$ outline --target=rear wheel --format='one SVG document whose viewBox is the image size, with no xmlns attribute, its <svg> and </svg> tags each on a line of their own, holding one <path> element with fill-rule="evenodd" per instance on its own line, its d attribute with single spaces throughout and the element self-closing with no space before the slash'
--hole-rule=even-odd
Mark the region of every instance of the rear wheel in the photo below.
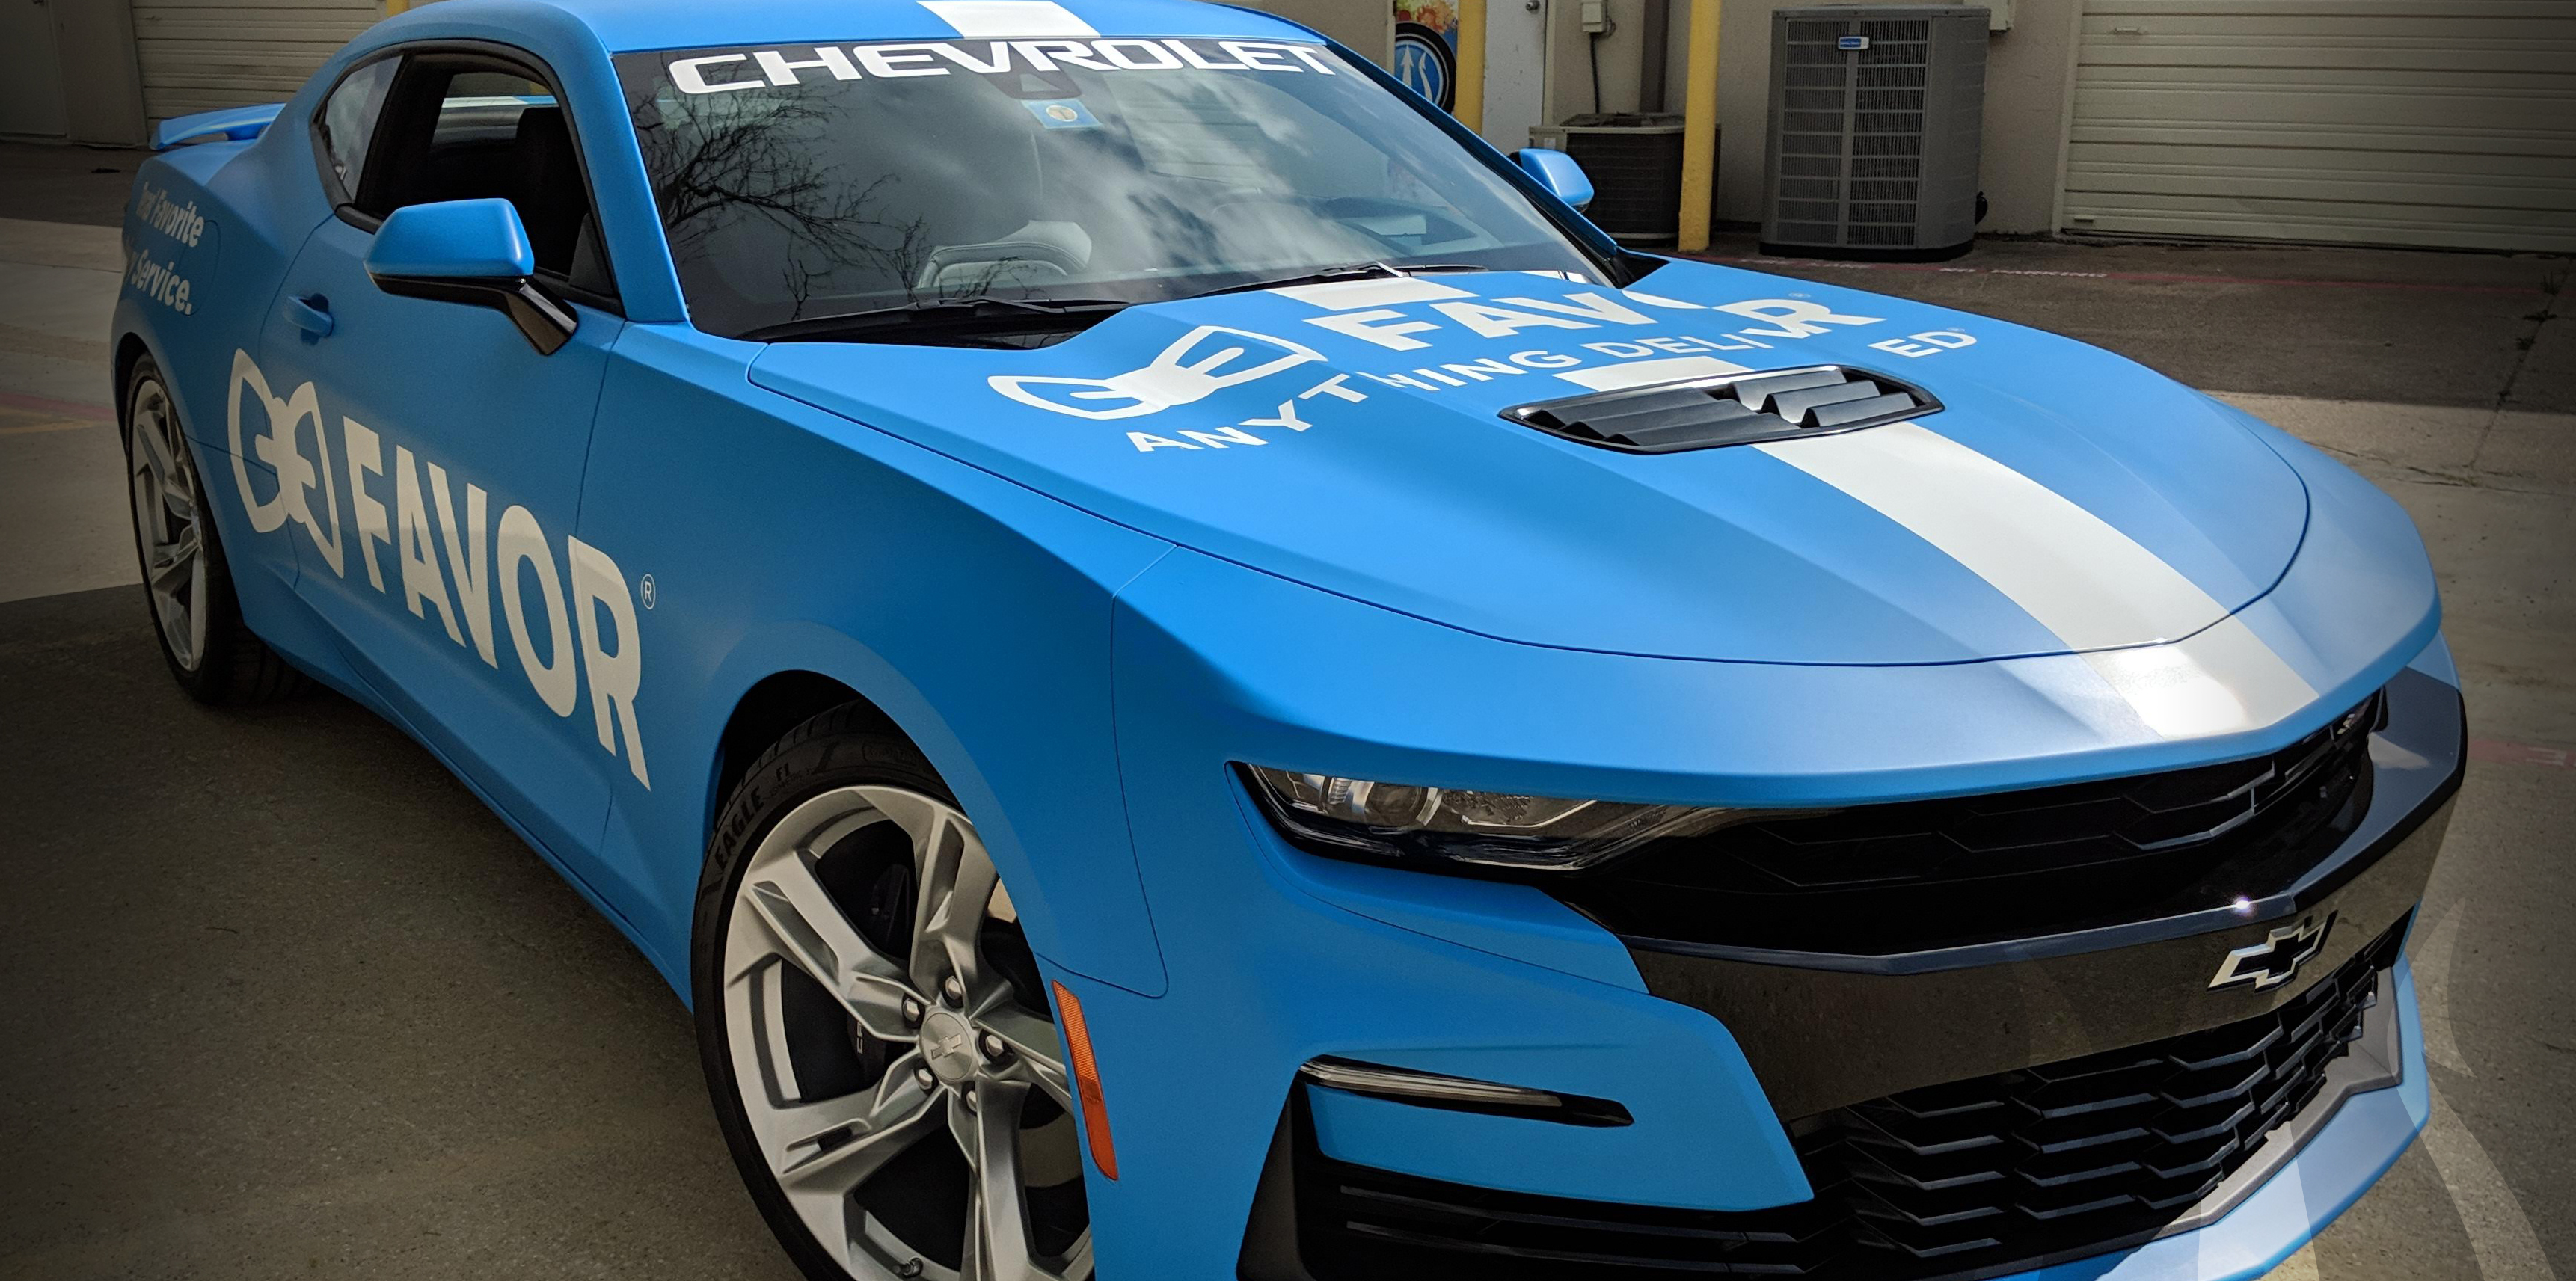
<svg viewBox="0 0 2576 1281">
<path fill-rule="evenodd" d="M 810 720 L 754 763 L 721 820 L 698 902 L 693 976 L 701 1050 L 714 1104 L 733 1156 L 765 1218 L 803 1270 L 818 1281 L 1082 1281 L 1093 1273 L 1079 1146 L 1063 1050 L 1036 965 L 990 857 L 946 787 L 907 743 L 857 731 L 859 717 L 844 711 Z"/>
<path fill-rule="evenodd" d="M 175 403 L 153 359 L 141 357 L 129 376 L 122 404 L 133 520 L 144 591 L 166 662 L 176 680 L 194 699 L 209 704 L 253 703 L 275 698 L 298 689 L 302 678 L 244 624 L 233 590 L 232 580 Z"/>
</svg>

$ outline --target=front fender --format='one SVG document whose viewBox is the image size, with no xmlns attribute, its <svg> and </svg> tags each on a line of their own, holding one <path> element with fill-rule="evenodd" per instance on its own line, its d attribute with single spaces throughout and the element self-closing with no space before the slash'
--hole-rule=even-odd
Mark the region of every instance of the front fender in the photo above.
<svg viewBox="0 0 2576 1281">
<path fill-rule="evenodd" d="M 1170 547 L 914 445 L 749 385 L 742 376 L 744 346 L 672 326 L 629 326 L 602 396 L 580 518 L 582 540 L 616 550 L 621 565 L 655 579 L 658 604 L 641 614 L 646 659 L 637 703 L 654 758 L 690 764 L 657 772 L 653 787 L 621 779 L 605 842 L 608 861 L 629 867 L 643 902 L 623 906 L 666 975 L 685 990 L 687 943 L 723 731 L 746 691 L 778 671 L 814 671 L 855 689 L 896 720 L 956 792 L 1009 884 L 1034 950 L 1056 968 L 1153 997 L 1164 991 L 1163 965 L 1130 837 L 1111 721 L 1111 614 L 1116 593 Z"/>
</svg>

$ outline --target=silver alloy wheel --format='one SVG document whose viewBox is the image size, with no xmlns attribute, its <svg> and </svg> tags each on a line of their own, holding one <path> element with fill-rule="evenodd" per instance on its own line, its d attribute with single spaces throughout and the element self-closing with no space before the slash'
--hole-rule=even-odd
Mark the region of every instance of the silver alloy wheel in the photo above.
<svg viewBox="0 0 2576 1281">
<path fill-rule="evenodd" d="M 128 429 L 133 514 L 146 584 L 164 641 L 178 666 L 195 672 L 205 651 L 208 621 L 206 607 L 207 571 L 199 513 L 200 486 L 166 389 L 157 378 L 146 378 L 133 390 Z"/>
<path fill-rule="evenodd" d="M 738 1092 L 756 1142 L 786 1198 L 823 1248 L 861 1281 L 1080 1281 L 1092 1274 L 1089 1226 L 1050 1254 L 1041 1256 L 1031 1210 L 1032 1188 L 1080 1187 L 1081 1160 L 1060 1039 L 1040 993 L 1022 993 L 988 949 L 994 922 L 1016 930 L 1016 915 L 972 823 L 957 809 L 918 791 L 858 785 L 826 792 L 796 807 L 773 828 L 749 860 L 730 905 L 723 962 L 724 1024 Z M 953 1142 L 966 1167 L 962 1241 L 924 1246 L 870 1202 L 878 1176 L 918 1146 Z M 871 895 L 867 913 L 827 888 L 824 861 L 862 838 L 890 839 L 895 827 L 909 851 L 911 912 L 899 925 L 907 947 L 885 948 L 884 899 Z M 809 980 L 827 994 L 851 1041 L 881 1069 L 856 1088 L 799 1089 L 800 1047 L 816 1046 L 816 1009 L 794 990 Z"/>
</svg>

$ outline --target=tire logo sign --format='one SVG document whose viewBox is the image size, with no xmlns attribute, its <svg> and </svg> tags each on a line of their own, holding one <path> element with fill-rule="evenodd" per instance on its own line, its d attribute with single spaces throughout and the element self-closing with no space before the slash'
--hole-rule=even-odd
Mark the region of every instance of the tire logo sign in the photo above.
<svg viewBox="0 0 2576 1281">
<path fill-rule="evenodd" d="M 1399 81 L 1445 111 L 1454 111 L 1456 70 L 1454 52 L 1445 38 L 1430 26 L 1413 22 L 1399 22 L 1395 36 L 1392 70 Z"/>
</svg>

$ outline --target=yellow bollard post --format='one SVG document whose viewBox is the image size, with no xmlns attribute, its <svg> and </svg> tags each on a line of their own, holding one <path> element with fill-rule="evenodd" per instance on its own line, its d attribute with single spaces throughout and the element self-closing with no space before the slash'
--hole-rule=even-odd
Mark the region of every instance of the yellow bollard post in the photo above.
<svg viewBox="0 0 2576 1281">
<path fill-rule="evenodd" d="M 1682 252 L 1702 252 L 1710 245 L 1712 197 L 1716 164 L 1718 59 L 1722 0 L 1691 0 L 1686 57 L 1684 142 L 1677 247 Z"/>
<path fill-rule="evenodd" d="M 1454 117 L 1470 130 L 1481 133 L 1485 70 L 1485 34 L 1486 0 L 1458 0 L 1458 14 L 1456 71 L 1457 83 L 1454 89 Z"/>
</svg>

